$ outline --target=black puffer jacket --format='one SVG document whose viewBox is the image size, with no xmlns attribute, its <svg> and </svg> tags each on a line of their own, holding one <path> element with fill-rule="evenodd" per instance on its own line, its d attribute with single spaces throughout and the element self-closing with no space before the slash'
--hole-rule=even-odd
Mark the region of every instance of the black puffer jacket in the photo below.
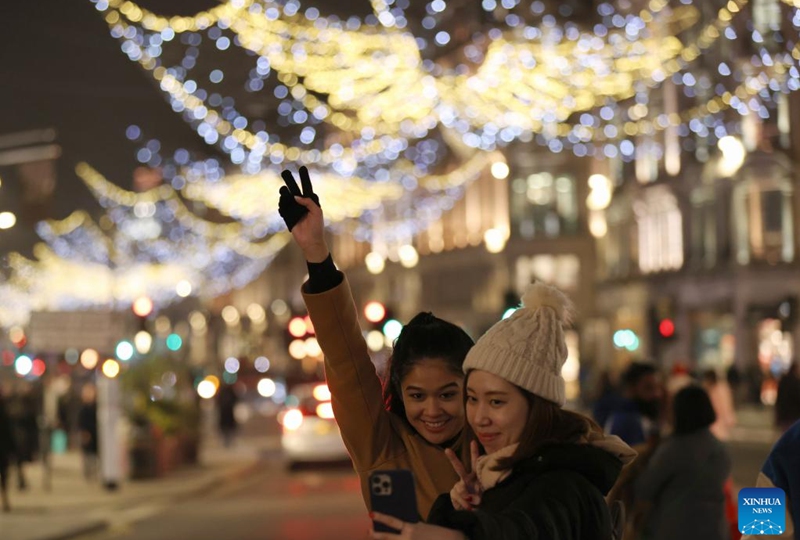
<svg viewBox="0 0 800 540">
<path fill-rule="evenodd" d="M 471 540 L 606 540 L 611 539 L 611 525 L 609 509 L 604 498 L 617 479 L 622 467 L 622 460 L 603 449 L 589 444 L 559 444 L 545 446 L 534 456 L 518 464 L 509 476 L 484 493 L 479 508 L 473 511 L 455 511 L 447 493 L 437 499 L 429 516 L 428 523 L 462 531 Z"/>
</svg>

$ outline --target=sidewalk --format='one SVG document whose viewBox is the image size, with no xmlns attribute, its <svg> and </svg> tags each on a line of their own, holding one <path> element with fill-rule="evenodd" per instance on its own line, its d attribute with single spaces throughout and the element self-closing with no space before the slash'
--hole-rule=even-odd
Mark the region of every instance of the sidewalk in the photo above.
<svg viewBox="0 0 800 540">
<path fill-rule="evenodd" d="M 781 434 L 780 430 L 775 427 L 774 420 L 774 409 L 770 407 L 749 404 L 743 405 L 736 409 L 737 424 L 731 430 L 730 437 L 730 441 L 734 442 L 751 443 L 761 443 L 771 445 L 775 443 Z"/>
<path fill-rule="evenodd" d="M 163 478 L 138 481 L 126 481 L 115 491 L 109 491 L 97 484 L 89 484 L 83 479 L 81 456 L 76 452 L 52 456 L 53 471 L 51 489 L 47 492 L 43 486 L 43 470 L 41 464 L 29 465 L 25 472 L 29 487 L 22 493 L 16 489 L 16 479 L 13 473 L 10 488 L 12 511 L 9 515 L 0 513 L 0 539 L 5 540 L 61 540 L 129 523 L 156 513 L 171 503 L 201 494 L 222 483 L 246 476 L 256 468 L 263 453 L 277 449 L 280 441 L 274 437 L 239 439 L 234 447 L 225 450 L 217 440 L 206 441 L 201 449 L 200 466 L 182 468 Z"/>
</svg>

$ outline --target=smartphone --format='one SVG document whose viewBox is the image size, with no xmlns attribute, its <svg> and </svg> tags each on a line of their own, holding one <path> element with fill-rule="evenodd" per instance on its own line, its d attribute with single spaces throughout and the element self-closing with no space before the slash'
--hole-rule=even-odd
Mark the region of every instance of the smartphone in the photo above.
<svg viewBox="0 0 800 540">
<path fill-rule="evenodd" d="M 392 516 L 407 522 L 415 523 L 419 521 L 416 498 L 414 478 L 411 470 L 397 469 L 374 471 L 369 478 L 371 507 L 373 511 Z M 390 532 L 395 533 L 400 532 L 381 523 L 373 522 L 374 530 L 380 532 Z"/>
</svg>

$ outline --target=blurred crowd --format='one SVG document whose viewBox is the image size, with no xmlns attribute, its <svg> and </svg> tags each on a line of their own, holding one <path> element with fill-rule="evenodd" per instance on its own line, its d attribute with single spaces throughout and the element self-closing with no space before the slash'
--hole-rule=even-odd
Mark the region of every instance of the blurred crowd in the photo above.
<svg viewBox="0 0 800 540">
<path fill-rule="evenodd" d="M 626 539 L 664 540 L 673 538 L 719 540 L 740 538 L 737 509 L 731 476 L 731 456 L 726 445 L 737 422 L 736 403 L 748 401 L 747 388 L 734 367 L 723 374 L 713 370 L 693 373 L 682 364 L 676 364 L 669 373 L 663 373 L 652 364 L 633 362 L 615 382 L 608 373 L 602 375 L 591 413 L 607 433 L 617 435 L 639 452 L 636 462 L 625 469 L 609 498 L 622 500 L 627 508 Z M 785 434 L 767 460 L 757 482 L 759 486 L 777 485 L 768 473 L 785 452 L 780 450 L 791 441 L 795 441 L 788 455 L 793 464 L 800 454 L 800 378 L 796 362 L 779 380 L 775 408 L 775 426 Z M 777 480 L 789 486 L 800 482 L 800 466 L 794 464 L 795 473 L 787 476 L 785 466 L 778 464 L 785 477 Z"/>
<path fill-rule="evenodd" d="M 42 385 L 34 385 L 21 380 L 5 383 L 0 389 L 0 496 L 3 512 L 9 512 L 11 507 L 9 493 L 10 486 L 13 480 L 18 490 L 23 491 L 29 488 L 25 470 L 27 466 L 37 460 L 45 462 L 51 450 L 64 451 L 69 445 L 69 439 L 75 439 L 75 445 L 81 449 L 84 465 L 84 474 L 88 482 L 98 478 L 98 431 L 96 390 L 93 384 L 83 384 L 78 395 L 73 392 L 55 393 L 46 391 Z"/>
</svg>

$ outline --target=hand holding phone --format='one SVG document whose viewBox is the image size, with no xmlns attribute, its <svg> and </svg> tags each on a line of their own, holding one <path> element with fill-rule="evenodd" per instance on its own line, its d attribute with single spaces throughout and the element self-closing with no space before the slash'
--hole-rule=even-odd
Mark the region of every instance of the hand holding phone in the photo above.
<svg viewBox="0 0 800 540">
<path fill-rule="evenodd" d="M 395 470 L 387 470 L 375 471 L 371 474 L 369 479 L 371 507 L 373 511 L 395 517 L 404 522 L 415 523 L 420 521 L 417 506 L 414 479 L 411 470 L 399 469 Z M 389 532 L 396 533 L 400 531 L 373 520 L 373 527 L 376 532 Z"/>
</svg>

